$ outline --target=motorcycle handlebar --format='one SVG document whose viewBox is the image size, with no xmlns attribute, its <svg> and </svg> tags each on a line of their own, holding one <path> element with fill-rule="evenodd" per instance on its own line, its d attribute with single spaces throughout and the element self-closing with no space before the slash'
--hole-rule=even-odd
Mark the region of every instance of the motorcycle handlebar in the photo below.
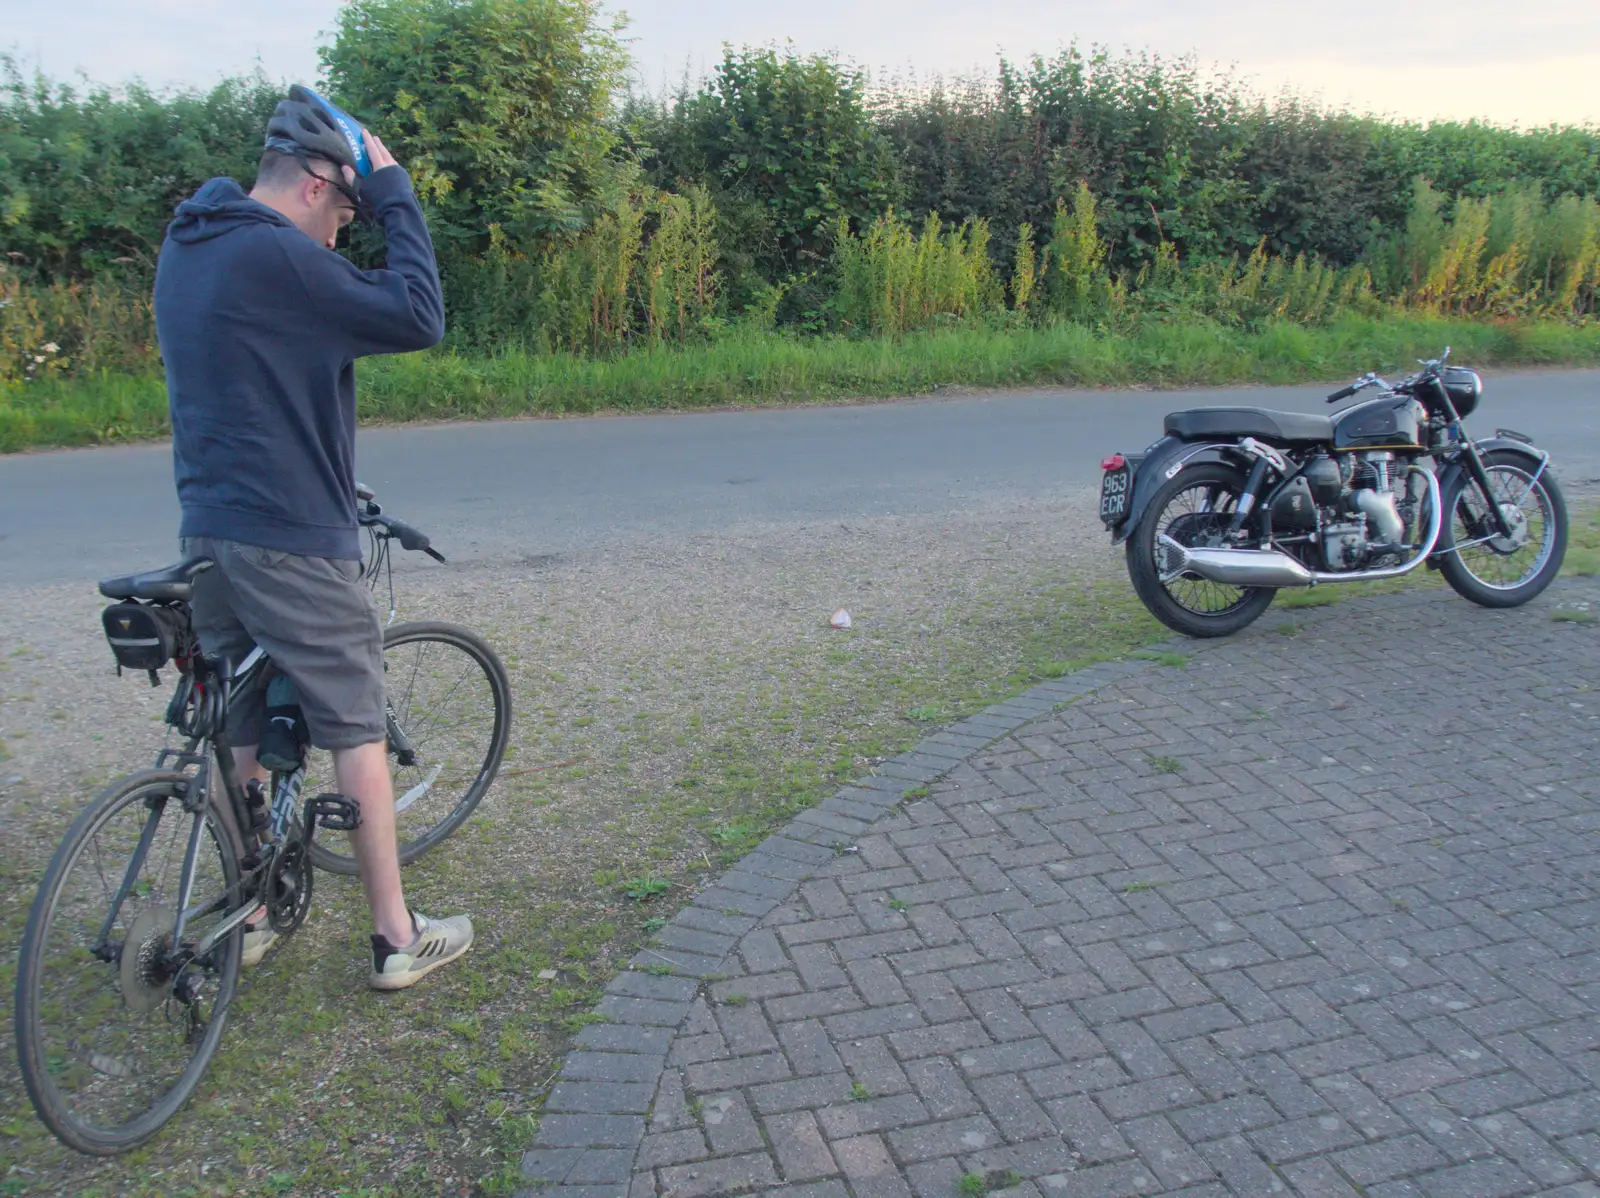
<svg viewBox="0 0 1600 1198">
<path fill-rule="evenodd" d="M 1338 402 L 1351 396 L 1357 393 L 1360 388 L 1355 385 L 1350 385 L 1328 396 L 1326 402 L 1330 404 Z"/>
</svg>

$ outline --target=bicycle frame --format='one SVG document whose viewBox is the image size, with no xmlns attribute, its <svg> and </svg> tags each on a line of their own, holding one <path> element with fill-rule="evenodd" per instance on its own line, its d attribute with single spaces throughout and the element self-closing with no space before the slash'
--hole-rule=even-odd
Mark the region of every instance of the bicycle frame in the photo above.
<svg viewBox="0 0 1600 1198">
<path fill-rule="evenodd" d="M 183 749 L 164 748 L 157 754 L 156 769 L 169 765 L 196 769 L 183 797 L 184 809 L 194 817 L 180 874 L 173 943 L 181 946 L 186 924 L 237 902 L 222 921 L 187 952 L 187 963 L 202 959 L 261 906 L 260 882 L 272 865 L 273 855 L 259 858 L 260 838 L 254 827 L 251 808 L 233 762 L 233 746 L 224 728 L 189 740 Z M 241 879 L 238 896 L 219 895 L 195 907 L 191 902 L 206 812 L 211 803 L 214 767 L 240 839 L 248 874 Z M 140 872 L 167 802 L 165 797 L 152 801 L 150 813 L 93 951 L 108 962 L 117 955 L 109 947 L 109 937 L 122 907 Z M 275 776 L 271 804 L 271 838 L 274 845 L 283 843 L 298 804 L 308 770 L 304 760 L 295 770 Z M 211 685 L 224 672 L 228 678 L 228 701 L 230 705 L 257 682 L 270 661 L 258 646 L 235 669 L 209 672 Z M 389 746 L 404 765 L 415 755 L 391 703 L 385 703 Z M 429 788 L 431 777 L 396 799 L 396 812 L 401 811 Z"/>
<path fill-rule="evenodd" d="M 249 804 L 234 763 L 232 744 L 224 728 L 205 735 L 191 737 L 182 749 L 164 748 L 157 753 L 155 769 L 172 765 L 180 769 L 195 768 L 182 797 L 183 807 L 193 818 L 180 874 L 178 902 L 171 942 L 181 946 L 185 927 L 190 921 L 227 907 L 234 895 L 215 896 L 198 908 L 190 907 L 207 809 L 211 807 L 213 765 L 216 770 L 247 857 L 260 846 L 252 824 Z M 92 952 L 102 960 L 112 961 L 120 954 L 109 947 L 109 939 L 122 907 L 137 881 L 169 798 L 164 796 L 146 800 L 150 811 Z M 259 906 L 258 878 L 269 862 L 257 863 L 239 885 L 238 906 L 188 952 L 185 964 L 206 958 L 218 943 L 248 919 Z M 209 670 L 206 684 L 215 685 L 219 676 L 227 676 L 229 704 L 255 683 L 268 660 L 259 646 L 235 669 Z M 296 773 L 303 782 L 304 765 Z"/>
</svg>

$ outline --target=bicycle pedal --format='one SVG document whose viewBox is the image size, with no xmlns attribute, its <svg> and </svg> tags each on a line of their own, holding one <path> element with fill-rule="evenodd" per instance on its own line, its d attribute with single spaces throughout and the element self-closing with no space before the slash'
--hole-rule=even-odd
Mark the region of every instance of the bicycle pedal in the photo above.
<svg viewBox="0 0 1600 1198">
<path fill-rule="evenodd" d="M 335 831 L 351 831 L 361 824 L 360 809 L 357 801 L 339 794 L 326 793 L 307 799 L 305 824 L 309 827 L 314 821 L 318 826 Z"/>
</svg>

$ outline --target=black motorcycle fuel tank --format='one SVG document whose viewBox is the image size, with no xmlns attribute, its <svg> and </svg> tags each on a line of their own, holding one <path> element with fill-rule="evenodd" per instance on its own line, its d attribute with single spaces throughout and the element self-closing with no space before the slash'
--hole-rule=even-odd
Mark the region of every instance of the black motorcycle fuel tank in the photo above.
<svg viewBox="0 0 1600 1198">
<path fill-rule="evenodd" d="M 1390 395 L 1355 405 L 1335 415 L 1333 419 L 1335 448 L 1344 450 L 1368 448 L 1412 448 L 1421 446 L 1420 435 L 1425 427 L 1426 413 L 1422 405 L 1411 396 Z"/>
</svg>

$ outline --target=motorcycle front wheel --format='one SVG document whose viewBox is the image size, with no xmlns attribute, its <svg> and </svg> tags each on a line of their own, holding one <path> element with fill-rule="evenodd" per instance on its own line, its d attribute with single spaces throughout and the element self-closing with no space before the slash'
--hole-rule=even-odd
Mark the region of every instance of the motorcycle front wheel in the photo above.
<svg viewBox="0 0 1600 1198">
<path fill-rule="evenodd" d="M 1232 586 L 1204 579 L 1193 573 L 1171 568 L 1172 544 L 1188 548 L 1220 545 L 1248 481 L 1244 472 L 1216 462 L 1185 467 L 1158 490 L 1126 544 L 1127 563 L 1134 589 L 1149 611 L 1166 626 L 1191 637 L 1211 638 L 1231 635 L 1248 626 L 1270 606 L 1276 593 L 1274 588 Z"/>
<path fill-rule="evenodd" d="M 1500 536 L 1478 484 L 1465 472 L 1442 495 L 1444 515 L 1437 555 L 1440 571 L 1451 587 L 1466 599 L 1485 607 L 1504 608 L 1523 605 L 1541 593 L 1558 575 L 1564 559 L 1568 533 L 1568 513 L 1561 490 L 1549 469 L 1539 473 L 1535 464 L 1521 454 L 1499 451 L 1482 456 L 1493 497 L 1511 528 L 1511 537 Z"/>
</svg>

